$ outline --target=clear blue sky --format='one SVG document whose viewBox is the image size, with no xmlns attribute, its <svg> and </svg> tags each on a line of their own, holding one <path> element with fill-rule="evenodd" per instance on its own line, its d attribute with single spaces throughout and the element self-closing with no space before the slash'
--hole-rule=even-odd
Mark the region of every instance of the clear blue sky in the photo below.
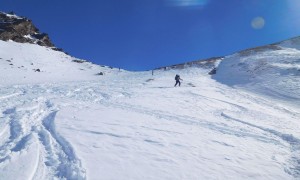
<svg viewBox="0 0 300 180">
<path fill-rule="evenodd" d="M 300 35 L 300 0 L 25 0 L 0 0 L 0 10 L 5 12 L 13 11 L 18 15 L 25 16 L 32 20 L 41 31 L 49 34 L 54 44 L 76 57 L 86 59 L 98 64 L 124 68 L 130 70 L 147 70 L 163 66 L 216 56 L 228 55 L 243 49 L 276 42 Z"/>
</svg>

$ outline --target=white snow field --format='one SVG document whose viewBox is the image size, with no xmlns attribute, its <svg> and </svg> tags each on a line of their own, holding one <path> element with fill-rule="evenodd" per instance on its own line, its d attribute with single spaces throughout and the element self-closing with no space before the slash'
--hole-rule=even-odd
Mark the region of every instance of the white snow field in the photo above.
<svg viewBox="0 0 300 180">
<path fill-rule="evenodd" d="M 181 70 L 155 71 L 152 77 L 151 71 L 139 72 L 131 72 L 94 65 L 86 62 L 80 63 L 72 62 L 73 58 L 60 52 L 34 45 L 0 41 L 0 180 L 29 179 L 98 179 L 108 180 L 131 179 L 185 179 L 189 180 L 198 179 L 268 179 L 277 180 L 300 179 L 300 100 L 299 76 L 300 53 L 298 49 L 282 45 L 278 50 L 271 49 L 247 54 L 237 54 L 226 57 L 218 66 L 217 74 L 212 77 L 208 75 L 208 69 L 192 67 Z M 174 88 L 174 77 L 178 72 L 183 80 L 181 87 Z M 104 76 L 94 75 L 100 72 L 104 72 Z M 42 72 L 34 72 L 38 68 Z M 265 71 L 258 68 L 264 67 Z"/>
</svg>

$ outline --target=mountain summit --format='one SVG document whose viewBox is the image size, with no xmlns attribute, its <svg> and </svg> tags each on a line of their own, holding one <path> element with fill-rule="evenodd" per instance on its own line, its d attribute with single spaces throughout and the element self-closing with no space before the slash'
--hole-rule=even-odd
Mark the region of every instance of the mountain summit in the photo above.
<svg viewBox="0 0 300 180">
<path fill-rule="evenodd" d="M 0 40 L 6 41 L 11 40 L 22 43 L 29 43 L 41 45 L 41 46 L 54 47 L 54 45 L 51 41 L 49 37 L 46 33 L 41 33 L 38 28 L 36 28 L 32 21 L 24 17 L 20 17 L 14 14 L 13 12 L 8 14 L 6 13 L 0 12 Z"/>
</svg>

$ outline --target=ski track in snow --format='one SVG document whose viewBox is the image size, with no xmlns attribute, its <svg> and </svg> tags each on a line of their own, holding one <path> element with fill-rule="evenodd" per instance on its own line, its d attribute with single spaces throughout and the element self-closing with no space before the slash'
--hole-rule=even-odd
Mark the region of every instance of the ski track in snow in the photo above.
<svg viewBox="0 0 300 180">
<path fill-rule="evenodd" d="M 251 114 L 255 113 L 263 117 L 274 118 L 268 114 L 252 109 L 254 104 L 258 104 L 280 112 L 286 114 L 292 114 L 291 117 L 295 119 L 300 117 L 298 112 L 294 112 L 271 103 L 266 100 L 257 98 L 245 93 L 229 92 L 232 90 L 221 86 L 216 86 L 217 91 L 220 96 L 225 98 L 212 97 L 203 95 L 196 90 L 184 89 L 180 89 L 189 98 L 180 101 L 188 101 L 192 98 L 196 102 L 202 102 L 202 104 L 194 104 L 195 110 L 202 112 L 210 111 L 207 113 L 216 120 L 209 119 L 171 112 L 158 109 L 150 109 L 140 104 L 132 104 L 125 99 L 138 98 L 144 96 L 118 85 L 113 89 L 107 84 L 101 84 L 93 82 L 79 84 L 47 84 L 15 86 L 9 87 L 0 91 L 1 108 L 0 133 L 0 179 L 5 176 L 1 175 L 1 169 L 12 163 L 13 156 L 17 157 L 30 152 L 30 148 L 36 148 L 38 153 L 33 167 L 27 178 L 32 179 L 86 179 L 86 171 L 71 144 L 62 136 L 56 131 L 55 122 L 56 115 L 61 108 L 70 106 L 79 108 L 91 106 L 96 104 L 152 116 L 163 121 L 168 121 L 183 124 L 189 126 L 199 126 L 220 133 L 243 138 L 244 137 L 250 138 L 267 143 L 275 144 L 284 148 L 289 148 L 291 153 L 290 162 L 282 165 L 286 172 L 297 178 L 300 178 L 300 159 L 299 155 L 300 142 L 299 138 L 292 134 L 287 134 L 274 129 L 243 120 L 234 116 L 242 114 L 245 117 L 251 118 Z M 103 132 L 89 131 L 90 133 L 121 137 L 121 135 Z M 151 86 L 143 83 L 140 88 L 151 88 Z M 152 143 L 160 143 L 146 138 L 145 142 Z M 247 100 L 231 100 L 230 96 Z M 216 142 L 230 146 L 223 142 Z M 166 99 L 170 97 L 164 95 Z M 118 84 L 117 81 L 112 84 Z"/>
<path fill-rule="evenodd" d="M 174 69 L 151 72 L 129 72 L 85 62 L 74 63 L 74 58 L 58 51 L 53 51 L 48 48 L 34 45 L 0 41 L 1 50 L 0 65 L 1 69 L 0 102 L 0 180 L 33 179 L 148 179 L 300 179 L 300 140 L 299 121 L 300 117 L 299 68 L 299 38 L 269 47 L 243 51 L 223 58 L 222 62 L 217 62 L 217 75 L 207 76 L 209 69 L 190 67 L 180 70 Z M 181 87 L 174 88 L 174 76 L 179 72 L 184 80 Z M 40 73 L 34 72 L 37 68 L 41 69 Z M 96 76 L 100 71 L 104 76 Z"/>
<path fill-rule="evenodd" d="M 74 153 L 71 145 L 62 137 L 56 132 L 54 122 L 57 110 L 50 101 L 42 97 L 34 96 L 30 99 L 22 93 L 14 93 L 9 95 L 1 96 L 2 102 L 1 110 L 6 107 L 11 107 L 4 110 L 2 112 L 1 122 L 8 125 L 0 129 L 0 139 L 5 139 L 4 142 L 0 147 L 0 179 L 9 179 L 13 177 L 6 177 L 4 172 L 2 172 L 1 167 L 4 169 L 6 165 L 12 163 L 13 156 L 20 156 L 29 152 L 30 152 L 30 148 L 36 148 L 36 146 L 31 146 L 31 141 L 36 142 L 38 147 L 37 154 L 36 165 L 30 170 L 31 172 L 18 177 L 24 179 L 50 179 L 54 178 L 63 179 L 85 179 L 85 170 L 81 167 L 81 163 Z M 27 164 L 19 165 L 15 168 L 21 168 Z M 17 170 L 22 171 L 22 168 Z"/>
<path fill-rule="evenodd" d="M 249 123 L 245 121 L 234 118 L 230 116 L 225 113 L 220 114 L 227 119 L 238 122 L 245 125 L 259 129 L 273 135 L 278 137 L 287 142 L 290 146 L 292 154 L 290 161 L 291 161 L 292 166 L 286 169 L 287 172 L 292 175 L 296 177 L 299 177 L 300 175 L 300 154 L 299 156 L 300 150 L 300 139 L 299 139 L 295 137 L 291 134 L 284 134 L 275 130 L 263 127 L 253 124 Z"/>
<path fill-rule="evenodd" d="M 169 112 L 150 110 L 144 109 L 138 106 L 122 104 L 109 103 L 105 103 L 106 106 L 111 106 L 115 108 L 119 108 L 153 116 L 160 119 L 181 123 L 194 126 L 200 126 L 219 132 L 226 134 L 242 137 L 250 137 L 260 141 L 271 143 L 284 146 L 277 138 L 272 137 L 272 135 L 281 139 L 289 144 L 290 144 L 291 153 L 292 153 L 290 160 L 290 167 L 286 167 L 285 171 L 295 177 L 300 177 L 300 155 L 299 157 L 300 149 L 300 139 L 296 138 L 291 134 L 285 134 L 275 130 L 263 127 L 240 120 L 232 117 L 222 112 L 221 116 L 229 120 L 237 122 L 242 124 L 243 128 L 237 130 L 233 127 L 227 126 L 222 123 L 211 122 L 207 120 L 194 117 L 187 116 L 175 115 Z M 203 98 L 207 99 L 211 101 L 217 101 L 228 104 L 239 111 L 247 111 L 247 108 L 233 103 L 213 98 L 209 98 L 205 96 L 199 95 Z M 266 132 L 270 135 L 268 137 L 262 136 L 256 134 L 256 131 L 253 132 L 253 128 L 261 130 Z M 287 111 L 285 108 L 283 111 Z M 158 143 L 157 141 L 152 143 Z"/>
</svg>

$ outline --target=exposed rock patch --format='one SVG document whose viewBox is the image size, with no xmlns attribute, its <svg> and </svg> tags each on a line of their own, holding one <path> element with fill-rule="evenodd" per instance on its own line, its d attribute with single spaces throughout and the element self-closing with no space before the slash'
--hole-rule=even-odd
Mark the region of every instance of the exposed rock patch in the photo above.
<svg viewBox="0 0 300 180">
<path fill-rule="evenodd" d="M 12 40 L 16 42 L 25 43 L 29 43 L 41 45 L 41 46 L 54 47 L 54 46 L 49 37 L 46 33 L 40 33 L 39 31 L 32 22 L 32 21 L 26 18 L 17 16 L 16 15 L 12 13 L 8 14 L 0 12 L 0 40 L 9 41 L 7 40 Z"/>
</svg>

